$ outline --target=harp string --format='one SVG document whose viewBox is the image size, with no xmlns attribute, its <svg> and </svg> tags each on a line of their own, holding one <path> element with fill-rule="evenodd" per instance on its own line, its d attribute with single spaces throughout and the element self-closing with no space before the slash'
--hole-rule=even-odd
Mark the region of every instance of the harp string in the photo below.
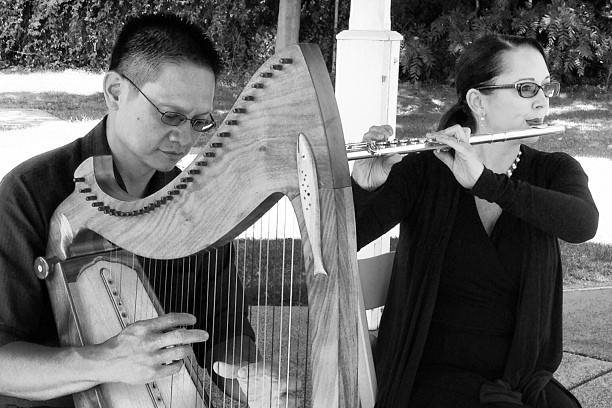
<svg viewBox="0 0 612 408">
<path fill-rule="evenodd" d="M 303 312 L 303 278 L 298 279 L 295 272 L 304 270 L 300 241 L 289 218 L 295 216 L 289 201 L 285 201 L 277 206 L 235 240 L 234 245 L 199 253 L 179 260 L 154 260 L 131 255 L 131 262 L 121 262 L 120 249 L 114 252 L 116 270 L 111 273 L 118 282 L 120 293 L 133 287 L 123 269 L 139 270 L 139 263 L 145 273 L 141 277 L 149 281 L 141 287 L 136 286 L 132 306 L 134 321 L 151 318 L 157 315 L 154 303 L 148 300 L 150 295 L 156 294 L 164 313 L 175 312 L 188 312 L 194 314 L 202 325 L 210 330 L 208 343 L 194 344 L 194 355 L 184 360 L 192 367 L 208 362 L 206 371 L 212 374 L 215 349 L 211 342 L 220 340 L 214 333 L 225 326 L 226 336 L 240 335 L 239 350 L 229 350 L 230 338 L 226 339 L 224 352 L 228 360 L 236 365 L 247 360 L 245 338 L 239 331 L 245 326 L 247 316 L 255 331 L 255 353 L 262 353 L 247 375 L 261 375 L 261 362 L 271 365 L 279 381 L 278 385 L 269 384 L 272 391 L 280 392 L 281 381 L 289 388 L 294 388 L 300 379 L 304 387 L 307 383 L 308 360 L 302 351 L 308 343 L 308 314 Z M 212 375 L 201 375 L 199 388 L 209 392 L 202 394 L 202 400 L 193 404 L 212 407 L 211 400 L 215 394 Z M 216 289 L 226 271 L 219 268 L 227 268 L 235 274 L 229 282 L 227 297 L 223 296 L 224 288 Z M 184 389 L 189 379 L 184 376 L 173 376 L 169 387 Z M 222 406 L 242 407 L 244 395 L 238 394 L 237 400 L 223 398 Z M 232 318 L 228 313 L 224 322 L 217 319 L 223 303 L 234 312 Z M 242 283 L 242 297 L 232 305 L 233 295 Z M 230 251 L 229 258 L 222 255 L 224 248 Z M 288 399 L 277 405 L 287 407 Z M 277 407 L 270 398 L 269 406 Z M 171 390 L 170 399 L 177 397 Z M 305 331 L 305 340 L 299 335 Z M 307 398 L 303 398 L 305 408 Z M 226 266 L 228 258 L 231 264 Z M 167 406 L 173 406 L 173 400 Z"/>
</svg>

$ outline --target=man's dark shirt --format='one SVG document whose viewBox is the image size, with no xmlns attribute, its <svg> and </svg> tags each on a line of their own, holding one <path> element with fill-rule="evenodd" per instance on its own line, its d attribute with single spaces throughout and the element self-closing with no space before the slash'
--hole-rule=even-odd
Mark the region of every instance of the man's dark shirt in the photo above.
<svg viewBox="0 0 612 408">
<path fill-rule="evenodd" d="M 5 176 L 0 184 L 0 302 L 0 346 L 15 341 L 23 341 L 52 346 L 58 345 L 58 338 L 48 293 L 44 282 L 35 277 L 33 263 L 36 257 L 45 255 L 51 217 L 55 209 L 74 191 L 73 172 L 87 157 L 111 154 L 106 135 L 106 117 L 85 136 L 69 144 L 30 159 L 18 166 Z M 191 257 L 171 262 L 140 259 L 142 266 L 151 270 L 150 278 L 167 284 L 151 283 L 164 291 L 181 288 L 178 283 L 185 272 L 184 265 L 197 265 L 196 280 L 190 287 L 189 303 L 182 305 L 176 302 L 177 296 L 166 296 L 158 291 L 158 295 L 166 311 L 183 311 L 195 314 L 198 318 L 197 327 L 207 330 L 212 337 L 207 344 L 215 344 L 225 340 L 240 332 L 240 325 L 244 324 L 243 334 L 254 339 L 254 334 L 245 316 L 240 316 L 241 304 L 234 308 L 234 302 L 241 302 L 242 286 L 227 284 L 233 282 L 232 254 L 231 245 L 226 245 L 217 252 L 213 252 L 209 263 L 207 253 L 200 253 Z M 156 172 L 149 183 L 146 194 L 152 194 L 175 178 L 179 169 L 166 173 Z M 196 349 L 201 365 L 206 351 Z M 206 294 L 215 293 L 216 302 L 211 298 L 206 299 Z M 215 322 L 214 332 L 211 326 Z"/>
</svg>

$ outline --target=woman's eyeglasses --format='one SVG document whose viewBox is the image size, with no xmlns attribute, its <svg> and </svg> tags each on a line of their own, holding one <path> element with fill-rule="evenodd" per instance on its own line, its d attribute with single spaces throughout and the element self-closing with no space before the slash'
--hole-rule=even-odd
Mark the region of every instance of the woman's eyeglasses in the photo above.
<svg viewBox="0 0 612 408">
<path fill-rule="evenodd" d="M 216 126 L 214 119 L 210 113 L 208 113 L 208 118 L 189 118 L 182 114 L 177 112 L 173 112 L 169 111 L 163 112 L 150 100 L 134 82 L 126 76 L 122 74 L 119 74 L 124 78 L 141 93 L 144 97 L 161 115 L 161 122 L 170 126 L 178 126 L 186 121 L 190 121 L 192 130 L 198 132 L 207 132 Z"/>
<path fill-rule="evenodd" d="M 544 96 L 549 98 L 551 97 L 558 96 L 560 91 L 560 82 L 551 82 L 540 85 L 534 82 L 519 82 L 519 83 L 500 85 L 488 85 L 474 88 L 478 90 L 497 89 L 516 89 L 519 95 L 524 98 L 531 98 L 536 96 L 540 89 L 543 91 Z"/>
</svg>

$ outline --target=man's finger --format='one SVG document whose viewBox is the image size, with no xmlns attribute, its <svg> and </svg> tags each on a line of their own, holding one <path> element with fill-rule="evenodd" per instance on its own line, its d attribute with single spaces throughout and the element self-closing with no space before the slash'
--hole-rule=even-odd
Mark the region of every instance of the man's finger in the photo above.
<svg viewBox="0 0 612 408">
<path fill-rule="evenodd" d="M 180 345 L 198 343 L 207 341 L 209 336 L 207 332 L 203 330 L 199 329 L 177 329 L 170 331 L 166 332 L 159 337 L 157 344 L 159 348 Z"/>
<path fill-rule="evenodd" d="M 196 322 L 196 318 L 194 315 L 187 313 L 168 313 L 168 314 L 154 318 L 146 320 L 142 320 L 135 323 L 138 324 L 145 325 L 152 330 L 159 331 L 167 331 L 171 330 L 176 327 L 183 326 L 193 326 Z"/>
<path fill-rule="evenodd" d="M 234 364 L 229 364 L 222 362 L 215 362 L 213 365 L 213 370 L 219 375 L 225 378 L 230 379 L 238 379 L 239 375 L 240 366 L 232 365 Z"/>
</svg>

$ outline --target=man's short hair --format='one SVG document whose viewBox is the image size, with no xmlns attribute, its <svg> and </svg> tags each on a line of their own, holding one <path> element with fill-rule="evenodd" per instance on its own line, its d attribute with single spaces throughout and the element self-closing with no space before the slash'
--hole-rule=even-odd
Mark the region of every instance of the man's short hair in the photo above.
<svg viewBox="0 0 612 408">
<path fill-rule="evenodd" d="M 220 58 L 213 43 L 200 27 L 193 23 L 171 14 L 153 14 L 130 18 L 124 25 L 117 38 L 110 57 L 109 71 L 114 71 L 129 76 L 139 87 L 148 82 L 156 80 L 159 75 L 161 65 L 165 63 L 174 63 L 189 62 L 210 68 L 213 72 L 216 80 L 221 69 Z"/>
</svg>

